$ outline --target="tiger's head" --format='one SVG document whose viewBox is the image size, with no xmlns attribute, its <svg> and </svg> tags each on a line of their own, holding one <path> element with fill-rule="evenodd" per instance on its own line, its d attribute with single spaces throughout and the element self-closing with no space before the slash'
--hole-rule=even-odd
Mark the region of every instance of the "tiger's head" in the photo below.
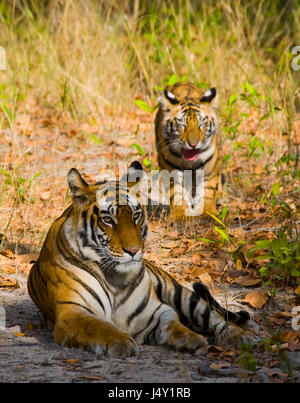
<svg viewBox="0 0 300 403">
<path fill-rule="evenodd" d="M 70 243 L 84 258 L 98 263 L 102 271 L 110 271 L 114 269 L 121 272 L 125 272 L 139 266 L 143 257 L 147 230 L 145 212 L 138 200 L 132 194 L 131 189 L 140 180 L 142 173 L 142 168 L 139 162 L 132 163 L 124 177 L 116 181 L 105 181 L 90 185 L 83 179 L 77 170 L 73 168 L 69 171 L 68 180 L 73 207 L 73 214 L 70 218 L 69 223 L 65 228 L 65 235 Z"/>
<path fill-rule="evenodd" d="M 172 162 L 177 166 L 176 161 L 180 166 L 180 160 L 184 162 L 184 168 L 189 169 L 195 169 L 203 163 L 203 154 L 211 147 L 216 129 L 216 117 L 215 112 L 217 100 L 215 87 L 205 91 L 197 86 L 189 83 L 176 83 L 175 85 L 167 86 L 159 98 L 160 106 L 156 121 L 157 141 L 157 148 L 163 155 L 166 160 Z"/>
</svg>

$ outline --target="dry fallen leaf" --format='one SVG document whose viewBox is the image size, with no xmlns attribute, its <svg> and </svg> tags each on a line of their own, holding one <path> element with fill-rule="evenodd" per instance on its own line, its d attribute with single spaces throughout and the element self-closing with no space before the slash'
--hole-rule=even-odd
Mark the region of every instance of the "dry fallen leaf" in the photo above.
<svg viewBox="0 0 300 403">
<path fill-rule="evenodd" d="M 258 278 L 252 278 L 248 276 L 241 276 L 239 277 L 238 277 L 233 280 L 232 279 L 232 283 L 236 283 L 243 286 L 248 287 L 260 284 L 262 280 Z"/>
<path fill-rule="evenodd" d="M 242 270 L 242 263 L 240 259 L 238 258 L 235 264 L 236 271 L 237 270 L 239 271 Z"/>
<path fill-rule="evenodd" d="M 18 337 L 23 337 L 26 335 L 24 333 L 20 332 L 13 332 L 14 335 Z"/>
<path fill-rule="evenodd" d="M 196 265 L 201 265 L 203 261 L 203 259 L 202 259 L 200 254 L 199 253 L 195 253 L 194 255 L 193 253 L 192 259 L 192 263 Z"/>
<path fill-rule="evenodd" d="M 214 363 L 210 364 L 210 368 L 212 369 L 216 369 L 216 370 L 224 368 L 227 368 L 231 366 L 231 363 L 227 362 L 221 362 L 217 363 Z"/>
<path fill-rule="evenodd" d="M 213 282 L 211 276 L 206 272 L 204 272 L 198 276 L 199 280 L 204 284 L 207 286 L 213 285 L 212 284 Z"/>
<path fill-rule="evenodd" d="M 79 359 L 73 358 L 69 359 L 66 359 L 62 361 L 65 363 L 74 364 L 79 362 Z"/>
<path fill-rule="evenodd" d="M 247 294 L 243 301 L 251 305 L 252 307 L 257 308 L 259 309 L 263 307 L 267 301 L 269 297 L 265 292 L 261 291 L 254 291 Z"/>
<path fill-rule="evenodd" d="M 173 256 L 177 256 L 179 257 L 186 252 L 186 249 L 182 247 L 178 247 L 180 248 L 176 248 L 172 250 L 172 254 Z"/>
<path fill-rule="evenodd" d="M 170 242 L 166 242 L 160 246 L 162 247 L 160 248 L 168 249 L 172 249 L 177 247 L 178 245 L 178 241 L 168 241 Z"/>
<path fill-rule="evenodd" d="M 17 255 L 14 261 L 14 262 L 19 264 L 24 263 L 28 264 L 33 261 L 36 261 L 38 259 L 39 255 L 40 254 L 24 254 L 20 255 Z"/>
<path fill-rule="evenodd" d="M 45 201 L 49 199 L 51 195 L 51 191 L 44 191 L 46 192 L 42 192 L 40 195 L 40 199 L 43 201 Z"/>
<path fill-rule="evenodd" d="M 300 295 L 300 283 L 294 291 L 296 294 Z"/>
<path fill-rule="evenodd" d="M 270 369 L 266 370 L 266 372 L 269 377 L 277 376 L 286 378 L 287 376 L 288 378 L 288 374 L 278 369 Z"/>
<path fill-rule="evenodd" d="M 2 254 L 0 254 L 0 265 L 5 264 L 11 264 L 12 262 L 12 260 L 11 259 L 7 257 Z"/>
<path fill-rule="evenodd" d="M 300 342 L 300 332 L 298 331 L 282 331 L 279 336 L 281 341 L 286 343 Z"/>
<path fill-rule="evenodd" d="M 13 252 L 9 249 L 5 249 L 5 250 L 0 251 L 0 255 L 7 257 L 9 259 L 14 259 L 14 255 L 15 256 Z M 0 261 L 1 263 L 1 259 Z"/>
<path fill-rule="evenodd" d="M 189 274 L 189 276 L 192 280 L 196 279 L 204 272 L 203 268 L 197 266 L 191 270 Z"/>
<path fill-rule="evenodd" d="M 14 278 L 6 276 L 0 276 L 0 288 L 3 287 L 7 287 L 18 288 L 20 287 L 18 283 Z"/>
</svg>

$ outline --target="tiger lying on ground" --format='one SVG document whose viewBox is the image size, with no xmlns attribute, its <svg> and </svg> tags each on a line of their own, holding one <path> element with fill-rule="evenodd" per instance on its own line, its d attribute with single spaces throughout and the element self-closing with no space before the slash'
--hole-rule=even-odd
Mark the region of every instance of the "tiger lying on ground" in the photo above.
<svg viewBox="0 0 300 403">
<path fill-rule="evenodd" d="M 144 210 L 136 198 L 132 196 L 129 189 L 133 182 L 130 178 L 131 174 L 142 169 L 138 162 L 134 162 L 130 167 L 127 174 L 119 181 L 98 182 L 92 185 L 86 183 L 75 168 L 69 170 L 68 179 L 72 203 L 51 226 L 38 259 L 31 269 L 28 281 L 28 290 L 31 297 L 43 314 L 49 326 L 54 326 L 54 341 L 58 344 L 87 349 L 97 354 L 106 353 L 112 356 L 129 356 L 137 352 L 137 344 L 165 345 L 175 349 L 193 352 L 207 344 L 206 338 L 198 333 L 211 334 L 227 343 L 236 341 L 241 337 L 252 338 L 253 333 L 238 327 L 248 321 L 250 315 L 245 311 L 234 313 L 223 308 L 217 303 L 203 284 L 195 282 L 193 291 L 181 286 L 167 273 L 143 258 L 147 228 Z"/>
<path fill-rule="evenodd" d="M 181 220 L 191 216 L 198 216 L 208 212 L 216 214 L 221 203 L 224 178 L 221 174 L 221 160 L 217 117 L 215 112 L 216 106 L 216 89 L 212 88 L 206 91 L 190 83 L 176 83 L 175 85 L 167 86 L 159 98 L 159 107 L 155 121 L 156 145 L 158 156 L 158 162 L 160 169 L 170 172 L 177 170 L 181 173 L 187 170 L 191 170 L 193 175 L 189 198 L 183 198 L 183 203 L 174 203 L 175 184 L 171 185 L 170 197 L 171 205 L 170 219 Z M 204 202 L 200 192 L 201 184 L 204 188 Z"/>
</svg>

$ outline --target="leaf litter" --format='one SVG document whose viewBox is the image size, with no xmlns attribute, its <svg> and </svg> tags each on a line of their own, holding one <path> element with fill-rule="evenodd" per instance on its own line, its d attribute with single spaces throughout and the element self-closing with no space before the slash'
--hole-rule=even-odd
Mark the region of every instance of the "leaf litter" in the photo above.
<svg viewBox="0 0 300 403">
<path fill-rule="evenodd" d="M 32 264 L 36 259 L 49 226 L 67 206 L 69 202 L 66 179 L 66 172 L 75 165 L 90 180 L 97 180 L 109 170 L 115 173 L 120 159 L 128 164 L 134 159 L 142 160 L 146 156 L 153 166 L 157 167 L 154 148 L 153 126 L 148 114 L 137 111 L 123 111 L 122 117 L 108 113 L 105 118 L 100 118 L 92 122 L 76 123 L 65 114 L 59 117 L 51 111 L 39 110 L 37 106 L 18 120 L 13 127 L 21 158 L 17 159 L 13 145 L 9 145 L 10 130 L 4 133 L 5 142 L 1 150 L 1 158 L 12 173 L 18 164 L 23 168 L 16 174 L 21 178 L 33 178 L 38 172 L 42 173 L 30 182 L 24 182 L 21 189 L 24 194 L 23 202 L 15 198 L 15 189 L 7 187 L 3 206 L 9 210 L 0 211 L 1 244 L 0 257 L 0 289 L 16 293 L 20 287 L 19 278 L 26 279 Z M 273 334 L 281 330 L 281 348 L 286 351 L 298 351 L 299 339 L 291 329 L 292 309 L 298 303 L 294 296 L 300 293 L 300 283 L 281 289 L 278 295 L 270 293 L 265 288 L 259 271 L 266 262 L 248 256 L 247 251 L 255 246 L 255 242 L 261 239 L 274 239 L 274 229 L 283 226 L 286 218 L 278 207 L 266 208 L 264 201 L 258 201 L 264 192 L 256 184 L 261 180 L 263 188 L 273 181 L 273 174 L 264 179 L 263 161 L 258 162 L 245 157 L 242 150 L 235 150 L 235 160 L 225 171 L 228 178 L 240 171 L 245 175 L 244 165 L 249 172 L 255 171 L 257 177 L 255 182 L 248 181 L 247 187 L 238 178 L 227 185 L 227 196 L 228 217 L 231 221 L 227 228 L 227 245 L 222 243 L 221 236 L 214 228 L 219 224 L 213 220 L 201 219 L 193 223 L 176 227 L 165 220 L 152 220 L 149 224 L 150 232 L 145 257 L 167 270 L 179 282 L 191 287 L 194 281 L 203 281 L 220 301 L 226 293 L 225 301 L 235 308 L 252 309 L 258 314 L 257 322 Z M 207 350 L 207 358 L 213 360 L 213 370 L 228 369 L 228 363 L 216 345 L 213 350 Z M 288 200 L 294 210 L 293 183 L 280 188 L 282 200 Z M 38 332 L 40 328 L 28 320 L 24 334 Z M 232 143 L 224 141 L 223 154 L 232 153 Z M 282 307 L 282 301 L 288 295 L 292 297 L 286 304 L 291 308 L 288 312 Z M 144 155 L 140 156 L 138 150 L 130 146 L 134 142 L 142 147 Z M 269 315 L 270 303 L 281 315 Z M 232 347 L 232 355 L 227 357 L 238 356 L 239 350 Z M 263 319 L 265 308 L 268 313 L 268 325 Z M 7 211 L 13 214 L 6 231 L 8 220 Z M 235 192 L 239 192 L 245 196 L 237 197 Z M 133 137 L 139 127 L 138 138 Z M 273 372 L 272 377 L 281 376 Z M 26 136 L 22 135 L 26 126 Z"/>
</svg>

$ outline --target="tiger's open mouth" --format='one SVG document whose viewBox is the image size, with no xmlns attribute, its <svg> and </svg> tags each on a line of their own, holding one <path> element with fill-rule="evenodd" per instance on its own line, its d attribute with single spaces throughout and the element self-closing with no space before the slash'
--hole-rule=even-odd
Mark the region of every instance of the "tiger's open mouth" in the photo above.
<svg viewBox="0 0 300 403">
<path fill-rule="evenodd" d="M 183 149 L 182 153 L 184 157 L 187 161 L 193 161 L 199 156 L 200 152 L 200 150 L 198 149 Z"/>
</svg>

